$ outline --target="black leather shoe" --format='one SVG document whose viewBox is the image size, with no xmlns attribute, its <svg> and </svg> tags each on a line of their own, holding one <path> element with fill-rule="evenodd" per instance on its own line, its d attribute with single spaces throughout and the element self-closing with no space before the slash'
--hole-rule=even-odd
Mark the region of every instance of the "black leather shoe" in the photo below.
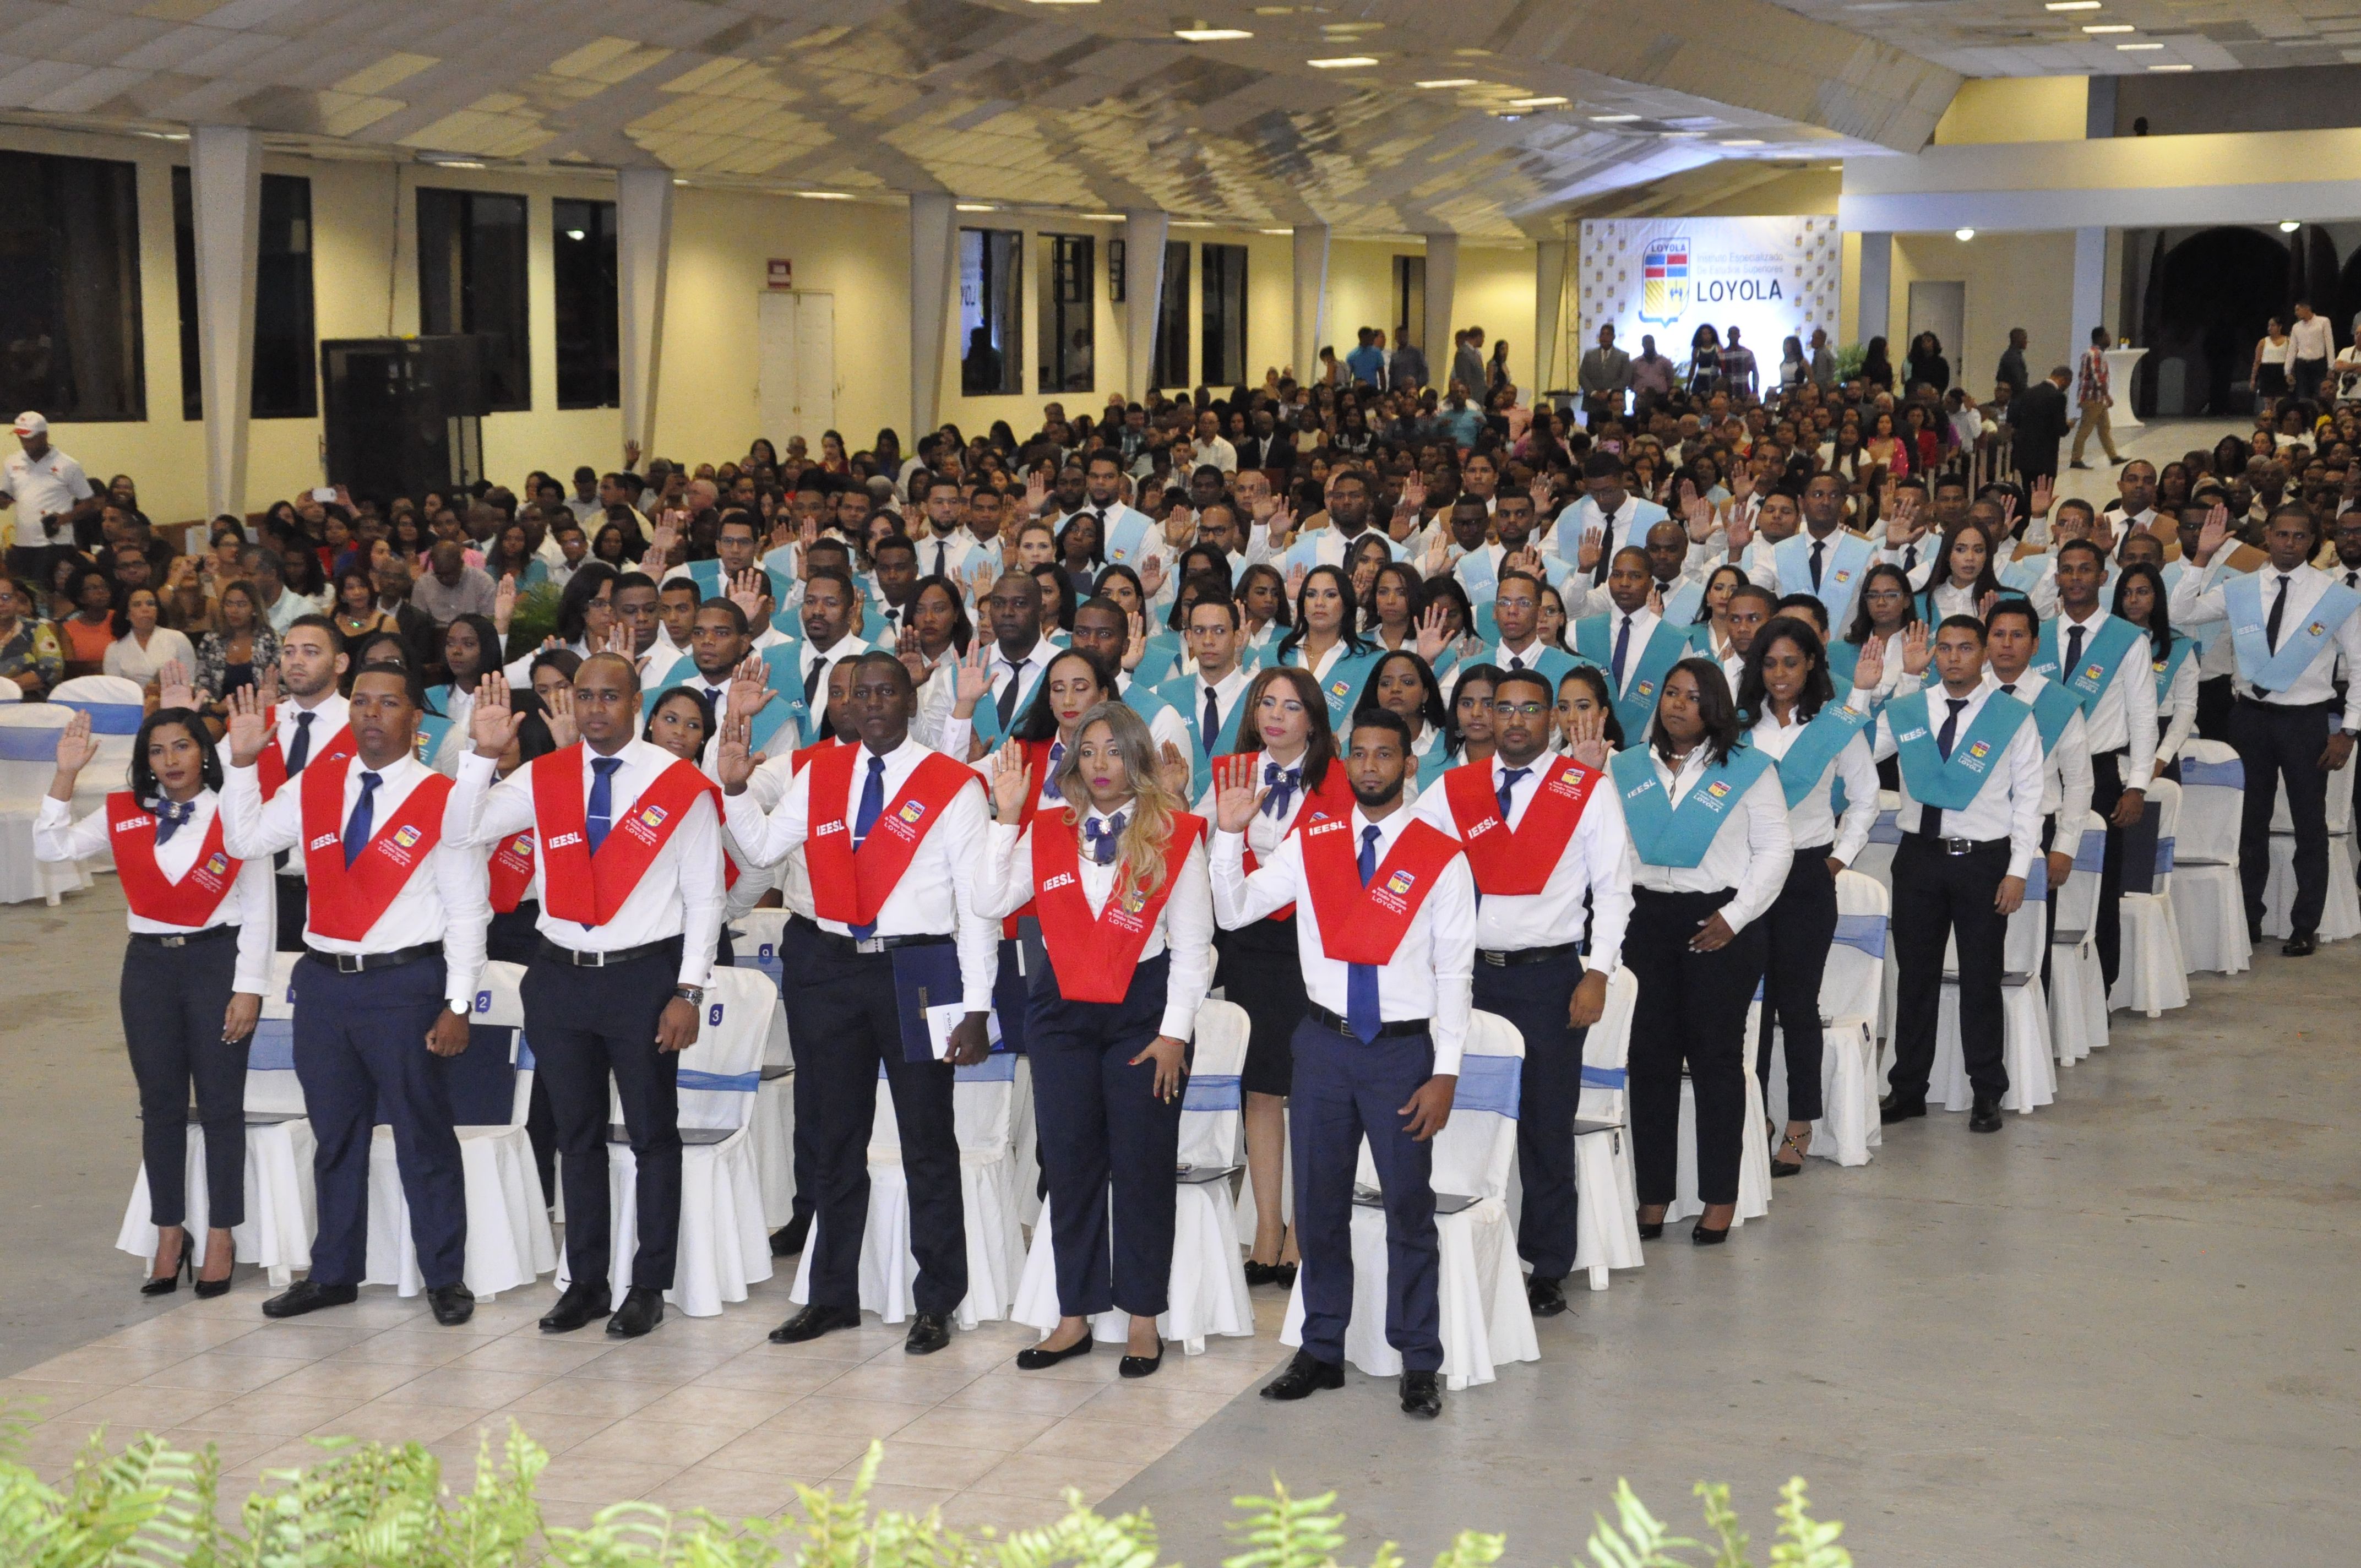
<svg viewBox="0 0 2361 1568">
<path fill-rule="evenodd" d="M 1342 1388 L 1345 1381 L 1343 1365 L 1323 1362 L 1307 1351 L 1299 1350 L 1285 1371 L 1260 1390 L 1261 1398 L 1284 1401 L 1300 1400 L 1317 1391 Z"/>
<path fill-rule="evenodd" d="M 1165 1347 L 1159 1337 L 1158 1350 L 1152 1357 L 1127 1354 L 1121 1358 L 1118 1367 L 1119 1376 L 1130 1379 L 1143 1378 L 1153 1375 L 1159 1369 Z"/>
<path fill-rule="evenodd" d="M 794 1216 L 787 1225 L 772 1234 L 769 1240 L 771 1254 L 774 1258 L 799 1255 L 804 1249 L 813 1218 L 809 1213 L 800 1213 Z"/>
<path fill-rule="evenodd" d="M 861 1316 L 858 1308 L 838 1308 L 815 1304 L 807 1306 L 769 1333 L 769 1343 L 785 1344 L 806 1343 L 834 1330 L 860 1327 Z"/>
<path fill-rule="evenodd" d="M 179 1260 L 171 1271 L 162 1277 L 152 1277 L 143 1283 L 140 1292 L 143 1297 L 153 1297 L 174 1293 L 183 1274 L 188 1274 L 193 1280 L 193 1242 L 186 1227 L 180 1227 L 181 1245 Z"/>
<path fill-rule="evenodd" d="M 1906 1099 L 1890 1092 L 1881 1099 L 1879 1107 L 1881 1124 L 1890 1125 L 1908 1119 L 1922 1118 L 1927 1115 L 1927 1105 L 1923 1095 Z"/>
<path fill-rule="evenodd" d="M 1664 1221 L 1654 1222 L 1636 1222 L 1637 1233 L 1642 1241 L 1661 1239 L 1664 1230 Z"/>
<path fill-rule="evenodd" d="M 428 1289 L 427 1294 L 429 1305 L 435 1321 L 440 1326 L 459 1326 L 468 1321 L 473 1314 L 476 1303 L 473 1294 L 463 1283 Z"/>
<path fill-rule="evenodd" d="M 1291 1288 L 1296 1277 L 1297 1264 L 1265 1264 L 1249 1260 L 1244 1265 L 1245 1277 L 1249 1288 L 1274 1285 L 1282 1288 Z"/>
<path fill-rule="evenodd" d="M 634 1286 L 627 1291 L 624 1302 L 608 1321 L 605 1331 L 608 1335 L 620 1338 L 641 1337 L 652 1332 L 664 1319 L 663 1291 L 659 1288 Z"/>
<path fill-rule="evenodd" d="M 357 1288 L 352 1284 L 328 1285 L 307 1279 L 297 1282 L 282 1294 L 266 1300 L 261 1309 L 266 1318 L 281 1319 L 302 1316 L 319 1310 L 353 1303 L 357 1299 Z"/>
<path fill-rule="evenodd" d="M 1556 1316 L 1565 1312 L 1567 1305 L 1561 1282 L 1534 1276 L 1526 1279 L 1526 1291 L 1530 1312 L 1537 1318 Z"/>
<path fill-rule="evenodd" d="M 951 1330 L 948 1314 L 924 1311 L 915 1314 L 904 1345 L 906 1354 L 913 1355 L 931 1354 L 947 1347 L 950 1343 Z"/>
<path fill-rule="evenodd" d="M 1439 1374 L 1430 1371 L 1404 1371 L 1400 1379 L 1400 1408 L 1405 1414 L 1421 1419 L 1433 1419 L 1441 1414 L 1443 1398 Z"/>
<path fill-rule="evenodd" d="M 2312 933 L 2297 932 L 2281 948 L 2282 955 L 2296 958 L 2310 957 L 2316 951 L 2316 938 Z"/>
<path fill-rule="evenodd" d="M 1075 1343 L 1061 1349 L 1048 1349 L 1038 1345 L 1020 1351 L 1016 1359 L 1017 1369 L 1028 1371 L 1040 1370 L 1078 1356 L 1092 1354 L 1093 1347 L 1093 1336 L 1088 1332 Z"/>
<path fill-rule="evenodd" d="M 547 1333 L 569 1332 L 580 1329 L 606 1311 L 608 1296 L 605 1282 L 578 1279 L 569 1284 L 550 1310 L 538 1321 L 539 1331 Z"/>
<path fill-rule="evenodd" d="M 1693 1245 L 1699 1246 L 1709 1246 L 1724 1245 L 1728 1240 L 1731 1227 L 1726 1226 L 1719 1230 L 1708 1229 L 1701 1221 L 1693 1227 L 1691 1234 Z"/>
<path fill-rule="evenodd" d="M 1971 1132 L 1982 1134 L 1998 1133 L 2002 1127 L 2002 1113 L 1998 1099 L 1979 1094 L 1973 1099 L 1968 1124 Z"/>
</svg>

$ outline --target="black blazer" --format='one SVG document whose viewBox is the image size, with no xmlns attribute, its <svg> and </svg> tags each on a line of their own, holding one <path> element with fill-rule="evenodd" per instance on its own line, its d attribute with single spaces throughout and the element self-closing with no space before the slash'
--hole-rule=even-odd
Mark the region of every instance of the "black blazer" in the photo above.
<svg viewBox="0 0 2361 1568">
<path fill-rule="evenodd" d="M 2020 395 L 2012 398 L 2007 406 L 2013 435 L 2012 454 L 2019 472 L 2055 473 L 2058 444 L 2071 428 L 2064 391 L 2046 378 Z"/>
</svg>

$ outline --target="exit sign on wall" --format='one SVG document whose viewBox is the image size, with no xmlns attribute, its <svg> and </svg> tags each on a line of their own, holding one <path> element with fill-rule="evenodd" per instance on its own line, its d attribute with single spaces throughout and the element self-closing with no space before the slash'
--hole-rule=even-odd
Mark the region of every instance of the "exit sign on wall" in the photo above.
<svg viewBox="0 0 2361 1568">
<path fill-rule="evenodd" d="M 790 258 L 773 258 L 767 261 L 767 280 L 769 288 L 775 290 L 793 290 L 792 262 Z"/>
</svg>

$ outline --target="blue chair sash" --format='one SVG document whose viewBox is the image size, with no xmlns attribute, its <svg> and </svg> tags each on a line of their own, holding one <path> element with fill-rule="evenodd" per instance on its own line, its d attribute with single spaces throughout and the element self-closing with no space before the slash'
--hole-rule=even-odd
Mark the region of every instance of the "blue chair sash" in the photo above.
<svg viewBox="0 0 2361 1568">
<path fill-rule="evenodd" d="M 1240 1110 L 1243 1104 L 1241 1078 L 1236 1075 L 1192 1075 L 1186 1080 L 1182 1107 L 1185 1113 L 1218 1113 Z"/>
<path fill-rule="evenodd" d="M 2201 762 L 2183 757 L 2180 764 L 2180 783 L 2184 789 L 2194 787 L 2211 787 L 2243 790 L 2246 783 L 2242 762 L 2235 758 L 2224 762 Z"/>
<path fill-rule="evenodd" d="M 2103 872 L 2106 835 L 2104 830 L 2087 830 L 2077 847 L 2073 868 L 2076 872 L 2095 874 Z"/>
<path fill-rule="evenodd" d="M 1883 959 L 1886 951 L 1887 922 L 1884 917 L 1872 915 L 1840 916 L 1838 919 L 1833 939 L 1837 943 L 1853 948 L 1872 958 Z"/>
<path fill-rule="evenodd" d="M 1880 809 L 1869 833 L 1869 842 L 1899 846 L 1903 836 L 1898 824 L 1898 809 Z"/>
<path fill-rule="evenodd" d="M 292 1050 L 292 1020 L 285 1018 L 261 1018 L 257 1023 L 248 1048 L 247 1070 L 252 1071 L 292 1071 L 295 1066 Z"/>
<path fill-rule="evenodd" d="M 143 706 L 136 704 L 102 703 L 76 700 L 57 701 L 55 706 L 87 714 L 91 718 L 93 733 L 105 735 L 136 735 L 145 717 Z"/>
<path fill-rule="evenodd" d="M 1522 1062 L 1520 1058 L 1470 1054 L 1462 1057 L 1454 1103 L 1454 1110 L 1491 1113 L 1515 1119 L 1519 1113 Z"/>
<path fill-rule="evenodd" d="M 760 1069 L 738 1074 L 723 1074 L 685 1068 L 677 1069 L 677 1088 L 684 1090 L 746 1093 L 757 1092 L 761 1081 Z"/>
<path fill-rule="evenodd" d="M 1581 1087 L 1609 1091 L 1620 1091 L 1626 1089 L 1628 1082 L 1627 1069 L 1584 1065 L 1580 1071 Z"/>
<path fill-rule="evenodd" d="M 49 762 L 54 761 L 57 752 L 58 738 L 62 727 L 44 727 L 26 725 L 0 726 L 0 761 L 27 762 Z"/>
</svg>

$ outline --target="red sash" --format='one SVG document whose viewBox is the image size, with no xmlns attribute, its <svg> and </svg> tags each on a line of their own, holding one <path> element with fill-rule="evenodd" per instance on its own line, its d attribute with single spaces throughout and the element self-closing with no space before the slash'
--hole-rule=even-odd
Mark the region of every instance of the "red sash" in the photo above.
<svg viewBox="0 0 2361 1568">
<path fill-rule="evenodd" d="M 276 729 L 276 706 L 266 712 L 266 722 L 272 727 L 272 736 L 257 761 L 262 799 L 268 803 L 286 783 L 290 775 Z M 307 773 L 313 763 L 350 758 L 357 753 L 348 725 L 325 737 L 317 738 L 304 767 Z"/>
<path fill-rule="evenodd" d="M 718 788 L 692 762 L 676 758 L 617 819 L 594 857 L 588 846 L 580 744 L 536 758 L 531 778 L 536 828 L 544 859 L 543 907 L 556 917 L 591 927 L 609 922 L 636 888 L 654 859 L 701 795 L 718 797 Z"/>
<path fill-rule="evenodd" d="M 1038 810 L 1042 789 L 1047 780 L 1048 757 L 1054 740 L 1020 741 L 1032 784 L 1021 807 L 1017 820 L 1020 831 L 1032 826 Z M 1003 919 L 1002 939 L 1014 941 L 1019 938 L 1019 920 L 1038 914 L 1037 901 L 1030 901 Z"/>
<path fill-rule="evenodd" d="M 1541 771 L 1541 782 L 1519 828 L 1510 828 L 1499 814 L 1489 761 L 1454 767 L 1443 774 L 1445 795 L 1479 892 L 1491 896 L 1535 895 L 1542 892 L 1570 841 L 1600 775 L 1570 758 L 1557 758 Z"/>
<path fill-rule="evenodd" d="M 341 761 L 335 766 L 307 765 L 300 779 L 303 849 L 309 888 L 308 930 L 317 935 L 344 941 L 361 941 L 440 841 L 445 805 L 454 782 L 445 775 L 431 773 L 412 790 L 391 817 L 379 819 L 370 840 L 349 868 L 346 864 L 341 838 L 343 797 L 346 769 Z"/>
<path fill-rule="evenodd" d="M 1341 760 L 1333 759 L 1320 786 L 1305 790 L 1298 804 L 1289 832 L 1299 834 L 1315 812 L 1324 812 L 1331 816 L 1347 816 L 1355 804 L 1349 783 L 1345 779 Z M 1250 847 L 1244 854 L 1244 870 L 1249 876 L 1257 869 L 1260 861 Z M 1276 920 L 1292 920 L 1296 905 L 1290 904 L 1268 917 Z"/>
<path fill-rule="evenodd" d="M 829 750 L 843 747 L 845 743 L 831 736 L 817 742 L 811 746 L 793 751 L 790 756 L 791 774 L 801 773 L 816 756 Z"/>
<path fill-rule="evenodd" d="M 856 762 L 866 748 L 842 746 L 823 751 L 808 764 L 810 835 L 805 846 L 815 910 L 820 917 L 851 925 L 871 925 L 895 888 L 926 836 L 961 790 L 977 782 L 972 771 L 940 752 L 928 752 L 895 799 L 891 800 L 857 852 L 851 846 L 851 824 L 844 816 Z"/>
<path fill-rule="evenodd" d="M 1161 886 L 1131 903 L 1120 883 L 1099 915 L 1093 916 L 1079 874 L 1078 832 L 1060 819 L 1042 823 L 1033 836 L 1031 860 L 1041 932 L 1062 995 L 1067 1001 L 1113 1003 L 1124 1001 L 1132 974 L 1191 847 L 1205 829 L 1203 818 L 1175 812 L 1165 856 L 1165 877 Z"/>
<path fill-rule="evenodd" d="M 1356 847 L 1351 816 L 1323 816 L 1301 828 L 1304 879 L 1321 926 L 1322 947 L 1327 957 L 1339 962 L 1378 965 L 1389 964 L 1440 873 L 1461 850 L 1457 839 L 1420 819 L 1406 828 L 1366 888 L 1359 883 Z"/>
<path fill-rule="evenodd" d="M 119 791 L 105 797 L 111 845 L 121 884 L 131 911 L 145 919 L 193 929 L 206 928 L 231 890 L 243 862 L 224 852 L 222 816 L 216 808 L 192 865 L 178 883 L 167 878 L 156 861 L 155 820 L 132 793 Z"/>
<path fill-rule="evenodd" d="M 535 867 L 534 836 L 531 828 L 507 838 L 491 853 L 489 862 L 489 899 L 492 909 L 499 914 L 514 913 L 532 882 Z"/>
</svg>

